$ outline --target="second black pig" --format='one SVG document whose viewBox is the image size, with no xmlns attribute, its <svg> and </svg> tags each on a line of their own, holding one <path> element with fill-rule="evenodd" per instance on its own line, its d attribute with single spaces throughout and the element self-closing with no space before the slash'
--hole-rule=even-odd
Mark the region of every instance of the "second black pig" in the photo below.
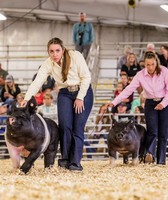
<svg viewBox="0 0 168 200">
<path fill-rule="evenodd" d="M 117 152 L 123 155 L 123 163 L 126 164 L 128 163 L 128 157 L 131 153 L 132 157 L 132 164 L 134 165 L 138 164 L 138 158 L 142 161 L 145 153 L 145 146 L 146 130 L 142 125 L 138 124 L 136 124 L 134 118 L 127 122 L 117 122 L 117 121 L 113 119 L 112 127 L 109 133 L 107 141 L 108 143 L 108 150 L 111 164 L 114 165 L 117 157 Z"/>
</svg>

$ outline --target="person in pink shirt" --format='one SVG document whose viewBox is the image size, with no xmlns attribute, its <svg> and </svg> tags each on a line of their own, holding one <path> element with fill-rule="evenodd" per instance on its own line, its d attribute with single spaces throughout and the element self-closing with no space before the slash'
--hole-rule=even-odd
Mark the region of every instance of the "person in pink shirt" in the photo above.
<svg viewBox="0 0 168 200">
<path fill-rule="evenodd" d="M 168 69 L 165 67 L 160 65 L 157 55 L 153 51 L 149 51 L 145 53 L 144 62 L 145 68 L 138 72 L 133 79 L 129 85 L 110 103 L 107 103 L 105 109 L 108 107 L 114 107 L 126 98 L 140 86 L 143 88 L 143 95 L 146 100 L 145 103 L 145 108 L 144 108 L 147 131 L 146 146 L 146 154 L 144 159 L 145 163 L 155 163 L 165 165 L 166 163 L 166 150 L 168 134 L 168 103 Z"/>
</svg>

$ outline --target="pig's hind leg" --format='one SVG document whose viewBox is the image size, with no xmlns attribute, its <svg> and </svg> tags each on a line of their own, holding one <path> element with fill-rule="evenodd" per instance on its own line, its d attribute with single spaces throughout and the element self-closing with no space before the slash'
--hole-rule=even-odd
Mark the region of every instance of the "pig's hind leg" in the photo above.
<svg viewBox="0 0 168 200">
<path fill-rule="evenodd" d="M 132 155 L 132 164 L 134 165 L 138 165 L 138 161 L 139 149 L 138 150 L 138 151 L 133 152 Z"/>
<path fill-rule="evenodd" d="M 53 167 L 53 166 L 55 162 L 56 152 L 58 151 L 53 151 L 51 152 L 48 151 L 44 152 L 44 166 L 45 168 L 49 168 Z"/>
</svg>

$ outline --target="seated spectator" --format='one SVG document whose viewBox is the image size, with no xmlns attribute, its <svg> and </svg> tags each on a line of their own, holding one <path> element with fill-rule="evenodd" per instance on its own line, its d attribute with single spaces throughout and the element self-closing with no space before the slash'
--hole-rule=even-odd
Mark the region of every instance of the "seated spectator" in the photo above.
<svg viewBox="0 0 168 200">
<path fill-rule="evenodd" d="M 7 75 L 8 75 L 8 72 L 2 68 L 2 64 L 0 62 L 0 94 L 1 96 L 1 92 L 5 84 L 5 80 Z"/>
<path fill-rule="evenodd" d="M 159 56 L 159 55 L 156 51 L 155 44 L 151 42 L 149 42 L 146 47 L 146 49 L 141 52 L 140 59 L 138 60 L 144 60 L 144 56 L 146 51 L 151 51 L 155 53 Z"/>
<path fill-rule="evenodd" d="M 120 75 L 125 74 L 130 78 L 128 79 L 131 79 L 135 76 L 137 72 L 141 70 L 140 66 L 138 65 L 136 61 L 136 57 L 134 53 L 130 53 L 127 57 L 127 61 L 126 64 L 122 65 Z"/>
<path fill-rule="evenodd" d="M 160 48 L 161 53 L 158 57 L 160 61 L 160 64 L 168 68 L 168 46 L 164 45 L 163 44 Z"/>
<path fill-rule="evenodd" d="M 98 115 L 97 114 L 95 122 L 96 126 L 95 131 L 100 132 L 105 129 L 105 131 L 109 131 L 110 130 L 110 126 L 103 126 L 107 124 L 108 124 L 108 125 L 112 123 L 111 118 L 111 112 L 107 109 L 108 110 L 104 110 L 105 106 L 104 104 L 99 108 Z"/>
<path fill-rule="evenodd" d="M 40 89 L 35 96 L 34 96 L 36 100 L 38 106 L 43 105 L 44 94 L 43 93 Z"/>
<path fill-rule="evenodd" d="M 138 63 L 141 69 L 144 69 L 145 68 L 144 64 L 144 60 L 140 60 Z"/>
<path fill-rule="evenodd" d="M 124 115 L 122 114 L 126 114 L 130 112 L 127 112 L 127 107 L 126 103 L 122 102 L 119 104 L 118 104 L 117 108 L 117 112 L 116 113 L 120 115 L 117 115 L 117 119 L 118 117 L 117 121 L 121 122 L 122 121 L 129 121 L 133 116 Z"/>
<path fill-rule="evenodd" d="M 131 109 L 131 113 L 134 113 L 135 112 L 135 108 L 138 106 L 142 106 L 144 109 L 145 99 L 143 96 L 143 93 L 141 93 L 138 98 L 134 99 L 132 102 Z"/>
<path fill-rule="evenodd" d="M 124 87 L 123 86 L 122 82 L 118 82 L 116 88 L 115 92 L 114 90 L 114 94 L 113 98 L 114 98 L 119 95 L 122 91 Z"/>
<path fill-rule="evenodd" d="M 53 97 L 53 103 L 56 104 L 57 104 L 57 98 L 59 90 L 57 85 L 56 83 L 52 91 L 51 92 L 51 93 Z"/>
<path fill-rule="evenodd" d="M 2 103 L 4 104 L 0 105 L 0 115 L 3 116 L 1 115 L 6 115 L 8 111 L 8 106 L 9 108 L 8 104 L 6 104 Z M 2 120 L 0 123 L 1 125 L 5 123 L 2 123 Z"/>
<path fill-rule="evenodd" d="M 37 112 L 42 114 L 43 116 L 44 117 L 49 118 L 55 121 L 56 123 L 57 119 L 57 112 L 56 105 L 53 104 L 53 98 L 51 94 L 52 93 L 45 93 L 44 96 L 43 105 L 39 106 L 37 110 Z"/>
<path fill-rule="evenodd" d="M 111 116 L 111 112 L 107 109 L 108 110 L 104 110 L 105 106 L 104 104 L 99 108 L 98 115 L 96 117 L 95 123 L 96 125 L 94 134 L 92 138 L 95 139 L 97 139 L 97 141 L 93 141 L 92 144 L 93 145 L 97 144 L 96 145 L 98 146 L 99 145 L 105 144 L 106 147 L 107 143 L 106 141 L 107 137 L 107 131 L 108 133 L 111 127 L 112 121 Z M 104 153 L 106 152 L 106 148 L 92 148 L 92 151 L 98 152 L 102 152 Z"/>
<path fill-rule="evenodd" d="M 21 107 L 21 103 L 24 99 L 24 95 L 25 96 L 23 93 L 19 93 L 16 97 L 17 103 L 17 107 Z"/>
<path fill-rule="evenodd" d="M 6 129 L 6 122 L 7 118 L 8 106 L 7 104 L 2 104 L 4 105 L 0 105 L 0 126 L 1 124 L 0 129 L 0 148 L 1 146 L 0 153 L 0 158 L 4 159 L 5 158 L 9 158 L 9 156 L 7 156 L 8 152 L 7 147 L 6 149 L 6 144 L 4 136 Z"/>
<path fill-rule="evenodd" d="M 127 74 L 121 74 L 120 78 L 121 80 L 122 86 L 123 84 L 123 89 L 127 86 L 128 86 L 130 82 L 129 81 Z"/>
<path fill-rule="evenodd" d="M 131 53 L 133 53 L 133 50 L 131 46 L 127 45 L 124 47 L 124 55 L 119 58 L 117 65 L 117 69 L 119 69 L 120 70 L 122 66 L 126 64 L 127 60 L 127 56 Z"/>
<path fill-rule="evenodd" d="M 9 105 L 10 105 L 13 100 L 17 98 L 16 97 L 21 91 L 18 85 L 14 83 L 14 79 L 12 75 L 8 75 L 6 76 L 5 85 L 3 89 L 2 88 L 1 96 L 1 100 L 5 103 Z"/>
<path fill-rule="evenodd" d="M 121 77 L 121 83 L 120 81 L 117 85 L 117 88 L 115 92 L 114 93 L 114 98 L 121 93 L 122 89 L 123 90 L 128 84 L 129 86 L 128 77 L 126 74 L 122 74 Z M 127 107 L 127 111 L 129 111 L 131 108 L 131 104 L 133 100 L 134 93 L 132 93 L 126 100 L 125 98 L 123 102 L 126 103 Z M 117 111 L 117 106 L 119 105 L 116 106 L 112 108 L 112 113 L 116 113 Z"/>
<path fill-rule="evenodd" d="M 146 47 L 146 51 L 149 51 L 156 52 L 155 45 L 156 44 L 149 42 L 151 43 L 148 43 Z"/>
<path fill-rule="evenodd" d="M 135 119 L 136 123 L 141 124 L 145 124 L 145 117 L 143 116 L 137 116 L 139 115 L 135 116 Z M 140 114 L 144 113 L 144 108 L 141 106 L 137 106 L 135 109 L 135 114 Z"/>
</svg>

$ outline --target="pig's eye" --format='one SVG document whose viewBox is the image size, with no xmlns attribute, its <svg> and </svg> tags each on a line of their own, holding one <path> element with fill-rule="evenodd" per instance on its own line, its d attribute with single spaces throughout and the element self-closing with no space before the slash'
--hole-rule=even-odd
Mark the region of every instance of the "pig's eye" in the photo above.
<svg viewBox="0 0 168 200">
<path fill-rule="evenodd" d="M 123 133 L 127 134 L 128 132 L 129 131 L 125 128 L 123 132 Z"/>
</svg>

